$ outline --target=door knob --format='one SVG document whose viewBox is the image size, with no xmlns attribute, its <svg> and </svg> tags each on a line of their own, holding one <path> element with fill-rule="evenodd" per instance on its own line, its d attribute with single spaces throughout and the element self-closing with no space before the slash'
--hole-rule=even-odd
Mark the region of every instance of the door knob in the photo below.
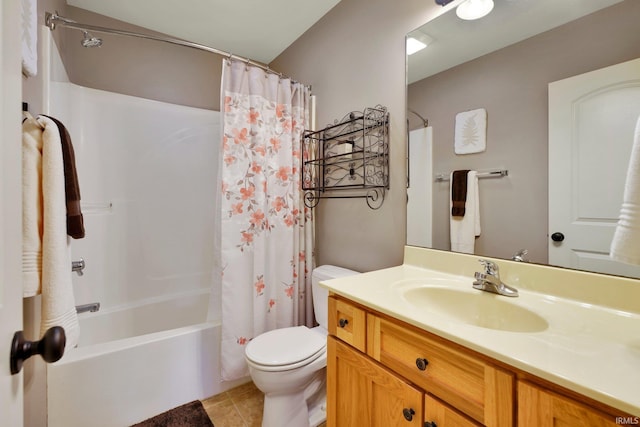
<svg viewBox="0 0 640 427">
<path fill-rule="evenodd" d="M 19 373 L 22 368 L 23 362 L 35 354 L 40 354 L 47 363 L 52 363 L 58 360 L 63 356 L 66 342 L 66 335 L 64 329 L 59 326 L 54 326 L 46 331 L 42 339 L 38 341 L 26 341 L 22 330 L 15 332 L 12 342 L 10 354 L 10 371 L 12 375 Z"/>
<path fill-rule="evenodd" d="M 563 233 L 559 232 L 555 232 L 551 235 L 551 239 L 555 242 L 561 242 L 563 241 L 565 237 Z"/>
</svg>

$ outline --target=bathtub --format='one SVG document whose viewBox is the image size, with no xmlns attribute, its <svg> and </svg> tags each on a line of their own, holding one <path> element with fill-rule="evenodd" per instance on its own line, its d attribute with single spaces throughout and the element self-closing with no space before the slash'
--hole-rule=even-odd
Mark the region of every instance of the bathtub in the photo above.
<svg viewBox="0 0 640 427">
<path fill-rule="evenodd" d="M 218 360 L 221 328 L 219 322 L 206 322 L 209 299 L 209 291 L 196 291 L 167 298 L 154 300 L 141 305 L 79 315 L 82 340 L 78 347 L 68 351 L 61 361 L 47 366 L 48 427 L 121 427 L 128 426 L 187 402 L 212 396 L 247 381 L 222 382 Z"/>
</svg>

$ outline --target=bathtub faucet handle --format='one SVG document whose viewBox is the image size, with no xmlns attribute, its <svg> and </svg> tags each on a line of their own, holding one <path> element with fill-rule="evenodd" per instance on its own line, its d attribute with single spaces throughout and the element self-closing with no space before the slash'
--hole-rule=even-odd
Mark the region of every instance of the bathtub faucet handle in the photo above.
<svg viewBox="0 0 640 427">
<path fill-rule="evenodd" d="M 83 271 L 85 267 L 85 262 L 83 258 L 79 258 L 81 259 L 78 261 L 72 261 L 72 272 L 77 272 L 78 276 L 82 276 L 84 274 Z"/>
</svg>

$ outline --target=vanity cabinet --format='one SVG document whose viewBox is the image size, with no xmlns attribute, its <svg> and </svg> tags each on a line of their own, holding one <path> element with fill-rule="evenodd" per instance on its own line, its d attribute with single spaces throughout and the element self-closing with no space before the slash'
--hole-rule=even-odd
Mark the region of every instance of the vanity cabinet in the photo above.
<svg viewBox="0 0 640 427">
<path fill-rule="evenodd" d="M 616 426 L 616 417 L 626 416 L 600 403 L 574 393 L 406 323 L 333 294 L 329 298 L 329 331 L 327 355 L 327 427 L 382 426 L 466 427 L 479 426 L 501 427 L 510 426 L 524 427 L 581 426 Z"/>
<path fill-rule="evenodd" d="M 514 375 L 473 357 L 403 323 L 380 316 L 346 300 L 331 296 L 329 300 L 329 326 L 327 376 L 328 426 L 420 426 L 513 426 Z"/>
</svg>

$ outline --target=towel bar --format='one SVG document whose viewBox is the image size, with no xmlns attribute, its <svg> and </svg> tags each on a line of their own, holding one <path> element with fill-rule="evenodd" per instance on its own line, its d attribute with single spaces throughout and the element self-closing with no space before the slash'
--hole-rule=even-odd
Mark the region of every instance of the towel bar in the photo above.
<svg viewBox="0 0 640 427">
<path fill-rule="evenodd" d="M 477 178 L 498 178 L 508 176 L 508 170 L 504 169 L 499 169 L 495 170 L 479 172 L 477 174 Z M 446 175 L 441 173 L 440 174 L 436 174 L 435 179 L 436 182 L 442 182 L 450 180 L 450 175 Z"/>
<path fill-rule="evenodd" d="M 91 312 L 95 312 L 99 311 L 100 307 L 100 303 L 98 302 L 94 302 L 96 303 L 92 303 L 81 305 L 75 306 L 77 314 L 78 313 Z"/>
</svg>

